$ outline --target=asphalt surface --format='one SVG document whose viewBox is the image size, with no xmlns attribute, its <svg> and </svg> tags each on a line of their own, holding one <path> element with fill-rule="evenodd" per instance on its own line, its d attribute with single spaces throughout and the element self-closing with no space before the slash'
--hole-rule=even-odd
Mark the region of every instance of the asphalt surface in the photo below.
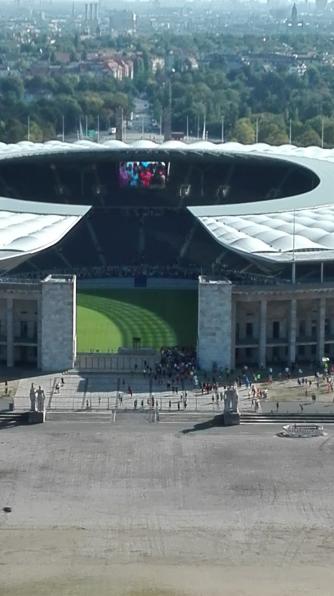
<svg viewBox="0 0 334 596">
<path fill-rule="evenodd" d="M 24 426 L 0 431 L 0 566 L 1 596 L 108 594 L 146 596 L 230 594 L 244 595 L 333 594 L 334 532 L 333 482 L 334 433 L 330 426 L 326 437 L 307 439 L 285 439 L 277 437 L 278 425 L 199 429 L 192 419 L 171 425 L 150 423 L 147 417 L 124 413 L 115 424 L 110 420 L 49 422 L 39 426 Z M 8 514 L 3 507 L 12 508 Z"/>
</svg>

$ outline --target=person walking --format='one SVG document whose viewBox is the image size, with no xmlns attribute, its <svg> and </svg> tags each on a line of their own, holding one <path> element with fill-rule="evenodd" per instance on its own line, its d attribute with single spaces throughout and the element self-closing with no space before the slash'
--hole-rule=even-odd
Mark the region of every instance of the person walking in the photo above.
<svg viewBox="0 0 334 596">
<path fill-rule="evenodd" d="M 276 410 L 278 413 L 279 409 L 279 403 L 277 400 L 276 405 Z"/>
</svg>

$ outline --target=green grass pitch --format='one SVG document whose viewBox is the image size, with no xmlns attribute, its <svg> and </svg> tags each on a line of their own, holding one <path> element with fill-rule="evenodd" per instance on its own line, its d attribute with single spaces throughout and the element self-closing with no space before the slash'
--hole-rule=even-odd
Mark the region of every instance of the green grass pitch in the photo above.
<svg viewBox="0 0 334 596">
<path fill-rule="evenodd" d="M 197 334 L 197 290 L 154 290 L 150 289 L 106 290 L 87 290 L 78 292 L 77 301 L 77 321 L 78 351 L 83 352 L 116 350 L 120 347 L 132 347 L 133 337 L 141 337 L 141 347 L 152 347 L 158 349 L 162 346 L 182 345 L 195 347 Z"/>
</svg>

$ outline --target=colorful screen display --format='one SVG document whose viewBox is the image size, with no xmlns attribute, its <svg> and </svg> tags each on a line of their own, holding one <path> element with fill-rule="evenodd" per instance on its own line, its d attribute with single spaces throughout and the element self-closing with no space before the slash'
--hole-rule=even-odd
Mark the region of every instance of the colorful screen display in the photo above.
<svg viewBox="0 0 334 596">
<path fill-rule="evenodd" d="M 149 161 L 136 161 L 126 162 L 124 161 L 120 163 L 119 170 L 119 183 L 121 188 L 164 188 L 166 184 L 167 174 L 167 167 L 165 162 Z"/>
</svg>

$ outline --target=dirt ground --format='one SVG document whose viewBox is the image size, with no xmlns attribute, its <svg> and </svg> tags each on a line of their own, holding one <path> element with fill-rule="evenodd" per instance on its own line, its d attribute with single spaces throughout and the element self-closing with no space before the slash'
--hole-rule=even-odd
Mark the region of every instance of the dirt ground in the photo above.
<svg viewBox="0 0 334 596">
<path fill-rule="evenodd" d="M 334 532 L 333 477 L 334 430 L 328 427 L 326 437 L 311 439 L 282 439 L 277 437 L 278 427 L 274 425 L 246 426 L 182 433 L 193 424 L 150 424 L 145 417 L 127 414 L 114 425 L 102 422 L 51 422 L 35 427 L 25 426 L 0 430 L 0 568 L 1 596 L 89 596 L 212 596 L 278 596 L 293 595 L 332 596 L 334 579 Z M 11 513 L 3 512 L 2 507 L 11 507 Z"/>
</svg>

